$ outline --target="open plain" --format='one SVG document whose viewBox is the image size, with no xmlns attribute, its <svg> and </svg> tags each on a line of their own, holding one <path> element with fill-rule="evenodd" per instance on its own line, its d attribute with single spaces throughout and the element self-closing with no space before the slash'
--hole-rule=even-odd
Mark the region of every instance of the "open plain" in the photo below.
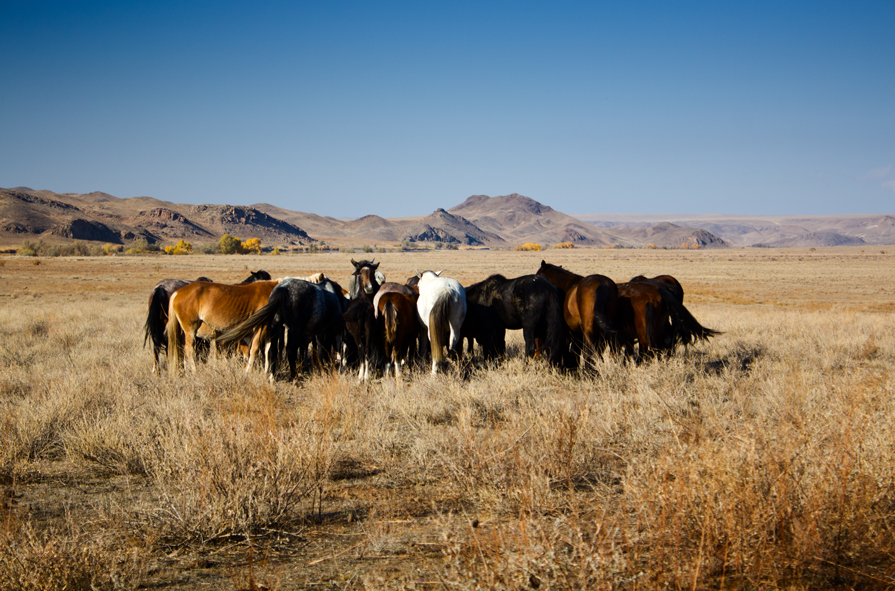
<svg viewBox="0 0 895 591">
<path fill-rule="evenodd" d="M 315 371 L 296 383 L 269 383 L 259 370 L 246 374 L 239 358 L 214 358 L 194 372 L 154 374 L 142 332 L 149 292 L 160 279 L 206 277 L 234 283 L 261 267 L 278 277 L 324 272 L 345 286 L 352 267 L 349 254 L 138 256 L 0 259 L 0 589 L 656 589 L 733 589 L 889 588 L 895 581 L 895 246 L 811 249 L 459 251 L 375 254 L 389 280 L 402 281 L 416 270 L 437 269 L 467 285 L 498 271 L 509 277 L 535 272 L 542 258 L 580 273 L 601 273 L 621 282 L 637 275 L 674 274 L 685 288 L 685 304 L 701 323 L 724 333 L 673 357 L 635 365 L 601 359 L 586 374 L 564 374 L 521 357 L 521 337 L 512 337 L 507 361 L 490 366 L 468 359 L 444 376 L 416 370 L 399 386 L 391 379 L 359 385 L 352 375 Z"/>
</svg>

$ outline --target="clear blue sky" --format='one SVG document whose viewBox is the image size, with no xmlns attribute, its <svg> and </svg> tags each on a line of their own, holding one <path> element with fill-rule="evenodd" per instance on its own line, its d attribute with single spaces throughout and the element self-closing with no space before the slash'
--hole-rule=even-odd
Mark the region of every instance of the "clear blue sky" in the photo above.
<svg viewBox="0 0 895 591">
<path fill-rule="evenodd" d="M 574 2 L 229 2 L 225 1 L 59 2 L 0 0 L 0 184 L 64 192 L 103 191 L 120 197 L 147 196 L 180 203 L 248 204 L 266 202 L 290 209 L 340 217 L 426 215 L 438 207 L 451 208 L 472 194 L 524 194 L 566 213 L 660 213 L 809 214 L 895 213 L 895 2 L 752 1 Z"/>
</svg>

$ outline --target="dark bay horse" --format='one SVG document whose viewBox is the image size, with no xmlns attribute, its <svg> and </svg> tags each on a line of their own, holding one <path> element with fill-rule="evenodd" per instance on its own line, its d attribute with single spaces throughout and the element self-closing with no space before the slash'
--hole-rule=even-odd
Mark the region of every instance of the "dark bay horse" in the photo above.
<svg viewBox="0 0 895 591">
<path fill-rule="evenodd" d="M 605 276 L 597 274 L 586 276 L 578 275 L 556 265 L 549 264 L 542 260 L 537 275 L 545 278 L 558 287 L 564 294 L 564 318 L 571 333 L 572 353 L 576 358 L 583 357 L 586 351 L 593 351 L 601 355 L 604 348 L 615 340 L 616 336 L 615 320 L 618 297 L 618 289 L 614 281 Z"/>
<path fill-rule="evenodd" d="M 679 282 L 669 275 L 650 279 L 639 276 L 626 283 L 618 284 L 619 294 L 617 324 L 619 337 L 618 343 L 628 357 L 633 357 L 633 344 L 637 342 L 640 359 L 652 357 L 659 351 L 670 355 L 678 344 L 688 345 L 699 340 L 706 340 L 720 333 L 702 326 L 682 303 L 683 290 Z"/>
<path fill-rule="evenodd" d="M 160 371 L 160 365 L 159 361 L 163 349 L 167 349 L 167 342 L 165 334 L 165 328 L 168 318 L 168 310 L 171 294 L 193 281 L 176 279 L 166 279 L 159 282 L 153 289 L 149 298 L 147 319 L 144 325 L 144 348 L 148 341 L 152 341 L 153 357 L 153 372 Z M 270 276 L 266 271 L 260 270 L 251 273 L 249 277 L 240 283 L 249 283 L 261 280 L 271 280 Z M 213 284 L 213 280 L 205 277 L 200 277 L 195 280 Z"/>
<path fill-rule="evenodd" d="M 418 320 L 416 305 L 418 295 L 414 293 L 408 294 L 395 291 L 389 291 L 377 297 L 377 308 L 380 331 L 383 336 L 383 345 L 386 364 L 385 373 L 387 377 L 389 367 L 393 368 L 395 375 L 396 383 L 400 383 L 402 366 L 408 362 L 415 344 L 420 336 L 421 326 Z"/>
<path fill-rule="evenodd" d="M 291 379 L 296 379 L 300 352 L 302 362 L 307 354 L 308 344 L 315 343 L 318 356 L 323 364 L 333 359 L 339 348 L 343 326 L 342 315 L 349 303 L 342 295 L 340 287 L 327 278 L 317 285 L 301 279 L 284 278 L 274 287 L 267 302 L 252 315 L 220 336 L 219 340 L 226 343 L 244 340 L 253 335 L 255 340 L 260 335 L 282 335 Z M 268 371 L 275 376 L 278 356 L 275 352 L 272 356 Z"/>
<path fill-rule="evenodd" d="M 380 286 L 380 282 L 376 275 L 380 263 L 374 263 L 374 260 L 366 260 L 356 261 L 351 258 L 351 262 L 355 269 L 351 276 L 348 287 L 348 296 L 349 300 L 353 300 L 358 297 L 364 296 L 372 299 Z"/>
<path fill-rule="evenodd" d="M 359 297 L 350 301 L 343 315 L 343 320 L 346 331 L 355 344 L 359 365 L 358 380 L 363 381 L 369 380 L 374 372 L 379 366 L 384 356 L 381 330 L 376 318 L 374 306 L 371 300 L 366 297 Z M 343 353 L 342 360 L 343 369 L 348 366 L 348 356 Z"/>
<path fill-rule="evenodd" d="M 204 324 L 212 333 L 212 348 L 217 336 L 249 317 L 266 304 L 272 290 L 277 285 L 277 281 L 257 281 L 233 285 L 199 282 L 190 283 L 171 294 L 166 328 L 169 368 L 177 367 L 185 354 L 194 370 L 196 358 L 195 344 L 199 328 Z M 249 367 L 253 363 L 261 341 L 261 335 L 256 335 L 249 352 Z"/>
<path fill-rule="evenodd" d="M 526 356 L 531 357 L 540 352 L 552 364 L 558 366 L 562 364 L 568 347 L 567 340 L 568 330 L 563 316 L 564 294 L 560 289 L 543 277 L 528 274 L 511 280 L 499 274 L 495 274 L 482 281 L 465 288 L 468 308 L 466 330 L 474 333 L 486 358 L 505 354 L 505 331 L 522 329 Z M 542 344 L 543 351 L 539 351 L 538 343 Z"/>
</svg>

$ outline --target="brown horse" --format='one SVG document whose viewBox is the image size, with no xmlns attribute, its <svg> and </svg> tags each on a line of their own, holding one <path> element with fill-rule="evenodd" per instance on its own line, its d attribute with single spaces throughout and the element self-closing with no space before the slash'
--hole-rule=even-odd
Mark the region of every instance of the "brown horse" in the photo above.
<svg viewBox="0 0 895 591">
<path fill-rule="evenodd" d="M 418 322 L 416 303 L 418 295 L 401 293 L 396 291 L 389 291 L 378 298 L 377 305 L 378 318 L 382 333 L 386 360 L 385 375 L 387 375 L 389 366 L 394 368 L 396 383 L 401 383 L 401 368 L 409 360 L 413 346 L 421 336 L 422 325 Z"/>
<path fill-rule="evenodd" d="M 633 357 L 633 346 L 636 340 L 640 359 L 654 356 L 657 352 L 672 353 L 678 344 L 688 345 L 698 340 L 706 340 L 720 333 L 702 326 L 683 305 L 683 290 L 679 282 L 671 276 L 664 275 L 649 279 L 639 276 L 626 283 L 618 284 L 619 295 L 617 325 L 619 333 L 619 346 L 623 348 L 627 357 Z"/>
<path fill-rule="evenodd" d="M 160 358 L 162 350 L 167 348 L 165 329 L 168 319 L 168 309 L 171 295 L 176 291 L 193 282 L 179 279 L 166 279 L 159 282 L 154 288 L 149 298 L 147 319 L 144 325 L 144 346 L 151 341 L 153 352 L 153 373 L 160 371 Z M 263 270 L 251 272 L 249 277 L 240 283 L 249 283 L 261 280 L 271 280 L 270 274 Z M 213 282 L 213 280 L 205 277 L 200 277 L 195 281 Z M 205 337 L 200 330 L 200 336 Z M 204 339 L 199 343 L 205 343 Z"/>
<path fill-rule="evenodd" d="M 582 276 L 564 269 L 560 266 L 549 264 L 542 260 L 537 275 L 544 277 L 564 292 L 563 315 L 572 337 L 572 352 L 576 359 L 584 355 L 586 350 L 595 352 L 601 355 L 604 348 L 615 341 L 616 335 L 615 323 L 618 289 L 614 281 L 605 276 L 597 274 Z"/>
<path fill-rule="evenodd" d="M 279 281 L 258 281 L 253 283 L 232 285 L 198 282 L 187 285 L 173 293 L 170 300 L 166 331 L 168 342 L 169 368 L 177 367 L 185 354 L 194 370 L 196 361 L 195 348 L 196 335 L 203 322 L 212 332 L 213 351 L 214 342 L 220 334 L 252 316 L 256 312 L 267 304 L 271 293 Z M 259 330 L 253 337 L 249 355 L 248 368 L 253 364 L 263 336 Z M 184 350 L 179 347 L 183 338 Z"/>
<path fill-rule="evenodd" d="M 362 296 L 366 297 L 371 300 L 380 287 L 380 281 L 376 274 L 380 263 L 374 263 L 374 260 L 366 260 L 356 261 L 351 258 L 351 262 L 355 269 L 351 276 L 348 286 L 348 298 L 352 300 Z"/>
</svg>

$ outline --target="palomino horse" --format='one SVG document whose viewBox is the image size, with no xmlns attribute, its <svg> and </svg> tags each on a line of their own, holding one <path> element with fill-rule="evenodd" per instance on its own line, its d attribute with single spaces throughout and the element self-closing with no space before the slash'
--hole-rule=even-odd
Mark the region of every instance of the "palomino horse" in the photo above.
<svg viewBox="0 0 895 591">
<path fill-rule="evenodd" d="M 478 333 L 476 339 L 482 347 L 486 358 L 505 354 L 505 331 L 522 329 L 526 356 L 531 357 L 540 352 L 536 342 L 543 342 L 543 353 L 550 363 L 557 366 L 562 365 L 567 349 L 567 327 L 563 316 L 564 296 L 562 291 L 545 278 L 535 275 L 528 275 L 509 280 L 501 275 L 495 274 L 480 282 L 465 288 L 468 310 L 476 305 L 474 328 L 469 322 L 464 324 L 464 330 L 470 329 Z"/>
<path fill-rule="evenodd" d="M 377 270 L 380 263 L 374 263 L 375 259 L 370 261 L 364 260 L 358 262 L 351 258 L 351 262 L 355 269 L 351 276 L 348 287 L 348 298 L 352 300 L 363 295 L 372 299 L 380 286 L 380 282 L 377 277 Z"/>
<path fill-rule="evenodd" d="M 326 278 L 318 285 L 300 279 L 285 278 L 271 291 L 268 302 L 247 319 L 230 329 L 219 338 L 223 342 L 241 341 L 252 335 L 258 340 L 260 334 L 275 335 L 284 334 L 286 356 L 292 381 L 297 377 L 297 364 L 301 352 L 302 363 L 306 356 L 308 345 L 315 341 L 318 355 L 324 363 L 334 357 L 339 346 L 343 324 L 342 315 L 348 302 L 342 295 L 340 286 Z M 275 375 L 278 355 L 274 353 L 269 369 L 271 376 Z"/>
<path fill-rule="evenodd" d="M 408 294 L 392 291 L 377 296 L 377 308 L 380 330 L 383 335 L 383 341 L 386 364 L 384 374 L 388 375 L 389 366 L 393 368 L 395 375 L 396 383 L 400 383 L 402 366 L 408 361 L 410 353 L 420 334 L 420 326 L 417 315 L 416 304 L 418 295 L 414 293 Z"/>
<path fill-rule="evenodd" d="M 437 373 L 438 368 L 444 361 L 443 347 L 447 345 L 451 353 L 458 356 L 462 353 L 461 348 L 461 330 L 467 311 L 465 290 L 456 280 L 439 276 L 443 271 L 434 272 L 428 269 L 422 273 L 416 272 L 420 279 L 418 284 L 420 293 L 417 305 L 419 319 L 428 330 L 432 360 L 432 374 Z"/>
<path fill-rule="evenodd" d="M 153 372 L 160 371 L 160 364 L 159 360 L 163 349 L 167 348 L 165 329 L 168 318 L 168 310 L 171 294 L 192 282 L 178 279 L 166 279 L 161 281 L 154 287 L 149 299 L 147 319 L 144 326 L 144 347 L 151 339 L 153 351 Z M 270 276 L 266 271 L 260 270 L 251 273 L 249 277 L 240 283 L 249 283 L 260 280 L 270 280 Z M 201 281 L 213 284 L 213 280 L 205 277 L 200 277 L 195 281 Z"/>
<path fill-rule="evenodd" d="M 585 351 L 593 351 L 601 355 L 606 345 L 611 343 L 615 338 L 616 331 L 614 323 L 618 298 L 618 288 L 610 278 L 597 274 L 586 276 L 578 275 L 555 265 L 549 264 L 542 260 L 537 275 L 544 277 L 564 292 L 564 318 L 572 334 L 572 352 L 576 359 L 585 355 Z"/>
<path fill-rule="evenodd" d="M 265 305 L 277 281 L 256 281 L 256 282 L 233 285 L 197 282 L 186 285 L 173 293 L 170 300 L 166 330 L 169 361 L 169 368 L 177 367 L 184 354 L 195 370 L 195 342 L 200 326 L 205 325 L 212 331 L 212 347 L 218 335 L 243 321 Z M 256 335 L 249 352 L 249 367 L 253 364 L 261 339 L 261 335 Z M 183 338 L 183 352 L 179 345 Z"/>
</svg>

